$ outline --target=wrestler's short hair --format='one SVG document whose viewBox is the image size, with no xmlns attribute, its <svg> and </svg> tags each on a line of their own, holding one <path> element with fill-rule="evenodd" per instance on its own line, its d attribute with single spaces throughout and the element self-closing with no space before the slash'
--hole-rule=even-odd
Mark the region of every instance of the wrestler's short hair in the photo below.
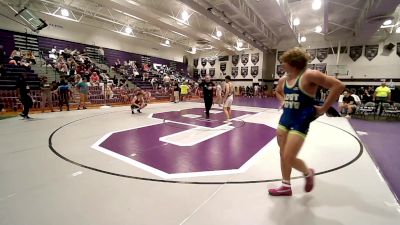
<svg viewBox="0 0 400 225">
<path fill-rule="evenodd" d="M 308 62 L 310 58 L 310 55 L 304 50 L 300 48 L 296 47 L 286 51 L 280 58 L 281 61 L 286 63 L 293 67 L 294 67 L 300 70 L 304 69 L 307 65 Z"/>
</svg>

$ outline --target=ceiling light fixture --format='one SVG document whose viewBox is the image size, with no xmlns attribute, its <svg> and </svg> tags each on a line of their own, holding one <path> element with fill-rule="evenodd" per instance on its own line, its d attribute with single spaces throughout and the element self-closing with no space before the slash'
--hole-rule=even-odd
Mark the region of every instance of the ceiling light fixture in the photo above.
<svg viewBox="0 0 400 225">
<path fill-rule="evenodd" d="M 296 17 L 293 21 L 293 25 L 296 26 L 300 25 L 300 19 Z"/>
<path fill-rule="evenodd" d="M 383 25 L 387 26 L 392 24 L 393 21 L 390 19 L 384 21 Z"/>
<path fill-rule="evenodd" d="M 165 39 L 165 44 L 168 45 L 170 45 L 170 41 L 167 39 L 166 41 Z"/>
<path fill-rule="evenodd" d="M 243 42 L 240 40 L 238 40 L 237 43 L 237 47 L 239 48 L 243 47 Z"/>
<path fill-rule="evenodd" d="M 65 17 L 69 17 L 69 11 L 67 9 L 63 8 L 61 10 L 61 15 Z"/>
<path fill-rule="evenodd" d="M 219 37 L 223 36 L 222 35 L 222 32 L 218 30 L 216 32 L 216 36 Z"/>
<path fill-rule="evenodd" d="M 312 4 L 312 9 L 315 10 L 319 10 L 320 9 L 322 4 L 321 0 L 314 0 Z"/>
<path fill-rule="evenodd" d="M 182 14 L 181 15 L 183 21 L 188 21 L 188 20 L 190 16 L 186 10 L 183 10 Z"/>
<path fill-rule="evenodd" d="M 306 38 L 307 37 L 303 36 L 300 38 L 300 42 L 306 42 Z"/>
<path fill-rule="evenodd" d="M 322 27 L 320 26 L 316 26 L 315 28 L 315 32 L 319 33 L 322 32 Z"/>
<path fill-rule="evenodd" d="M 398 33 L 400 33 L 400 26 L 398 27 L 397 27 L 395 32 Z"/>
<path fill-rule="evenodd" d="M 133 30 L 132 29 L 132 28 L 128 26 L 126 27 L 125 28 L 125 33 L 130 34 L 131 34 Z"/>
</svg>

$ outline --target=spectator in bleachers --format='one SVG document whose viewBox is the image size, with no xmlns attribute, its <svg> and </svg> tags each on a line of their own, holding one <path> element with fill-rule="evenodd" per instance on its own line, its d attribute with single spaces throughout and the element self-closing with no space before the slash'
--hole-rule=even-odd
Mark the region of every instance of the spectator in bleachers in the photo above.
<svg viewBox="0 0 400 225">
<path fill-rule="evenodd" d="M 104 61 L 104 54 L 105 56 L 104 50 L 101 46 L 98 50 L 98 52 L 100 63 L 103 63 Z"/>
<path fill-rule="evenodd" d="M 17 81 L 16 90 L 17 96 L 23 105 L 23 112 L 19 115 L 22 117 L 26 119 L 30 119 L 29 115 L 29 110 L 32 106 L 33 105 L 33 101 L 30 95 L 30 88 L 27 83 L 26 81 L 27 77 L 27 75 L 26 73 L 22 73 Z"/>
<path fill-rule="evenodd" d="M 86 106 L 87 98 L 88 100 L 89 89 L 86 78 L 83 78 L 76 86 L 80 96 L 80 99 L 79 104 L 77 109 L 80 110 L 81 105 L 84 108 L 82 109 L 87 109 Z"/>
<path fill-rule="evenodd" d="M 47 103 L 52 113 L 53 111 L 54 113 L 53 105 L 51 88 L 51 84 L 48 81 L 47 77 L 45 76 L 44 76 L 41 81 L 40 85 L 41 93 L 41 111 L 44 112 L 45 110 L 46 103 Z"/>
<path fill-rule="evenodd" d="M 119 59 L 118 58 L 114 64 L 114 67 L 118 69 L 119 68 L 121 67 L 121 63 Z"/>
<path fill-rule="evenodd" d="M 163 76 L 163 83 L 166 88 L 169 88 L 170 87 L 170 83 L 171 79 L 169 75 L 168 74 L 165 74 L 164 78 Z"/>
<path fill-rule="evenodd" d="M 35 56 L 31 50 L 29 50 L 26 56 L 26 58 L 27 62 L 32 63 L 30 64 L 36 65 L 36 60 Z"/>
<path fill-rule="evenodd" d="M 91 76 L 90 77 L 90 82 L 91 86 L 99 86 L 100 80 L 99 75 L 98 77 L 97 72 L 93 72 Z"/>
<path fill-rule="evenodd" d="M 20 49 L 21 48 L 15 47 L 10 56 L 10 60 L 11 59 L 15 60 L 18 65 L 19 63 L 20 62 L 22 58 L 22 55 Z"/>
<path fill-rule="evenodd" d="M 154 77 L 153 77 L 150 82 L 154 91 L 155 90 L 157 89 L 157 81 L 156 83 L 157 79 Z"/>
<path fill-rule="evenodd" d="M 112 99 L 114 95 L 114 93 L 112 89 L 112 86 L 111 85 L 107 85 L 106 83 L 105 88 L 105 98 L 108 99 Z"/>
<path fill-rule="evenodd" d="M 49 51 L 49 58 L 52 59 L 56 60 L 58 58 L 58 54 L 56 46 L 53 46 L 53 47 L 51 51 Z"/>
<path fill-rule="evenodd" d="M 69 85 L 64 76 L 62 76 L 59 84 L 58 91 L 59 99 L 59 103 L 60 111 L 62 111 L 64 103 L 65 103 L 67 107 L 67 111 L 69 111 L 69 99 L 71 90 L 70 89 Z"/>
</svg>

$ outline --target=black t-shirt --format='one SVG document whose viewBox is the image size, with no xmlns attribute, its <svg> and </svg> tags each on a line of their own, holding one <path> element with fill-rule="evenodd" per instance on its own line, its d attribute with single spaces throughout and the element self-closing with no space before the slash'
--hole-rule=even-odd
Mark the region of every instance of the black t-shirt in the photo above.
<svg viewBox="0 0 400 225">
<path fill-rule="evenodd" d="M 207 82 L 203 81 L 204 82 L 200 83 L 199 87 L 202 87 L 203 89 L 203 93 L 204 97 L 212 97 L 213 95 L 213 91 L 212 87 L 216 86 L 215 85 L 214 83 L 210 81 L 211 82 Z M 211 90 L 208 89 L 211 87 Z"/>
<path fill-rule="evenodd" d="M 178 89 L 180 89 L 178 84 L 176 83 L 174 83 L 173 86 L 173 90 L 176 91 L 181 91 Z"/>
<path fill-rule="evenodd" d="M 344 102 L 342 103 L 347 103 L 348 105 L 351 101 L 354 105 L 355 101 L 354 98 L 351 96 L 347 96 L 349 97 L 344 96 L 342 101 Z"/>
<path fill-rule="evenodd" d="M 22 96 L 24 96 L 28 95 L 29 91 L 29 86 L 28 88 L 27 83 L 25 79 L 26 78 L 22 78 L 22 77 L 17 80 L 17 86 L 16 84 L 17 89 L 19 89 L 21 97 Z"/>
</svg>

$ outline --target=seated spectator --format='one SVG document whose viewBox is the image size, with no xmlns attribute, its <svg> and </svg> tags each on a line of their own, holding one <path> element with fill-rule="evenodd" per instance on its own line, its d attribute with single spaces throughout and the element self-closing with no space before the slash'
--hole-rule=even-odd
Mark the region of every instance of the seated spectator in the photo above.
<svg viewBox="0 0 400 225">
<path fill-rule="evenodd" d="M 91 76 L 90 77 L 90 82 L 91 86 L 99 86 L 100 80 L 100 79 L 96 72 L 93 72 Z"/>
<path fill-rule="evenodd" d="M 26 61 L 34 65 L 36 65 L 36 63 L 35 56 L 31 50 L 29 50 L 26 56 Z"/>
<path fill-rule="evenodd" d="M 10 56 L 10 60 L 11 59 L 15 60 L 17 64 L 21 61 L 22 57 L 20 49 L 21 48 L 15 47 Z"/>
<path fill-rule="evenodd" d="M 144 96 L 143 92 L 139 91 L 133 99 L 132 98 L 131 105 L 131 110 L 132 114 L 136 113 L 133 111 L 136 109 L 138 113 L 141 113 L 141 109 L 142 109 L 148 105 L 145 103 Z"/>
<path fill-rule="evenodd" d="M 120 68 L 121 64 L 120 60 L 118 58 L 114 64 L 115 69 L 116 68 Z"/>
<path fill-rule="evenodd" d="M 8 64 L 11 65 L 17 65 L 17 64 L 16 60 L 12 59 L 13 60 L 10 60 Z"/>
<path fill-rule="evenodd" d="M 343 95 L 340 96 L 339 101 L 339 109 L 340 113 L 345 114 L 348 119 L 350 116 L 356 108 L 356 106 L 355 99 L 352 97 L 350 92 L 349 91 L 345 91 L 344 90 Z"/>
</svg>

